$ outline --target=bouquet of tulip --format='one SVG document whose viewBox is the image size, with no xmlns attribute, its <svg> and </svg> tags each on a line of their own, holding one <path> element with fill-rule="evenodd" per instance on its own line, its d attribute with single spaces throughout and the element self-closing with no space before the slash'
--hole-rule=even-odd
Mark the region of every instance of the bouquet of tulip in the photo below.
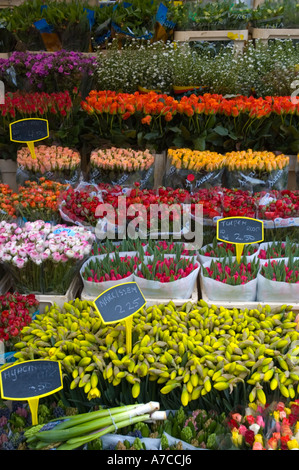
<svg viewBox="0 0 299 470">
<path fill-rule="evenodd" d="M 114 185 L 129 186 L 134 185 L 135 181 L 139 180 L 141 188 L 149 188 L 153 187 L 153 179 L 154 155 L 148 150 L 135 150 L 128 148 L 121 148 L 111 147 L 113 148 L 95 150 L 91 153 L 90 160 L 90 181 L 93 183 L 109 183 Z"/>
<path fill-rule="evenodd" d="M 231 243 L 219 242 L 215 236 L 212 243 L 205 246 L 198 250 L 198 254 L 200 259 L 202 263 L 212 258 L 217 259 L 223 259 L 229 257 L 229 256 L 234 257 L 236 256 L 236 245 Z M 246 256 L 246 258 L 251 257 L 258 254 L 259 250 L 259 246 L 254 244 L 244 245 L 243 252 L 243 256 Z"/>
<path fill-rule="evenodd" d="M 222 177 L 225 165 L 225 157 L 217 152 L 192 150 L 187 148 L 180 149 L 168 149 L 168 158 L 170 166 L 165 175 L 164 182 L 165 185 L 175 188 L 184 187 L 193 191 L 197 188 L 203 188 L 217 185 L 221 185 Z"/>
<path fill-rule="evenodd" d="M 132 275 L 140 262 L 140 258 L 136 255 L 132 256 L 115 252 L 112 257 L 108 254 L 100 258 L 94 257 L 87 261 L 87 263 L 82 270 L 82 275 L 83 279 L 92 282 L 99 283 L 107 281 L 118 281 L 126 278 Z"/>
<path fill-rule="evenodd" d="M 33 222 L 26 222 L 23 227 L 3 222 L 0 225 L 0 258 L 3 265 L 11 274 L 15 288 L 21 293 L 37 293 L 41 294 L 52 293 L 64 295 L 85 257 L 90 254 L 94 240 L 94 235 L 83 227 L 58 225 L 54 226 L 44 221 L 37 221 Z"/>
<path fill-rule="evenodd" d="M 287 258 L 290 256 L 299 257 L 299 247 L 288 239 L 285 241 L 278 241 L 266 243 L 261 244 L 258 256 L 259 259 L 264 260 L 283 258 Z"/>
<path fill-rule="evenodd" d="M 92 251 L 92 255 L 100 255 L 109 253 L 120 252 L 138 252 L 141 256 L 144 253 L 143 248 L 147 245 L 147 241 L 138 238 L 135 240 L 127 239 L 121 240 L 114 242 L 108 239 L 108 240 L 102 243 L 98 241 L 95 242 Z"/>
<path fill-rule="evenodd" d="M 259 267 L 259 262 L 255 261 L 248 263 L 247 262 L 246 258 L 243 258 L 239 264 L 237 261 L 228 261 L 229 257 L 222 260 L 216 261 L 212 260 L 210 266 L 203 267 L 203 275 L 210 278 L 225 284 L 233 286 L 243 285 L 246 284 L 252 280 L 256 279 Z"/>
<path fill-rule="evenodd" d="M 155 241 L 157 240 L 149 240 L 149 244 L 145 246 L 145 250 L 144 252 L 145 256 L 156 256 L 160 254 L 172 254 L 177 257 L 184 256 L 194 256 L 196 251 L 191 248 L 193 247 L 189 247 L 184 243 L 178 243 L 171 241 L 161 240 Z"/>
<path fill-rule="evenodd" d="M 291 302 L 298 303 L 299 295 L 299 258 L 293 258 L 293 256 L 289 256 L 288 258 L 280 260 L 276 259 L 270 260 L 262 264 L 258 277 L 258 301 L 286 302 Z"/>
<path fill-rule="evenodd" d="M 93 256 L 86 261 L 81 268 L 80 273 L 86 294 L 93 296 L 97 296 L 102 292 L 118 284 L 126 282 L 132 282 L 134 279 L 134 272 L 141 260 L 138 252 L 122 252 L 117 251 L 101 255 Z"/>
<path fill-rule="evenodd" d="M 182 258 L 174 257 L 165 258 L 157 257 L 156 259 L 154 256 L 152 260 L 145 261 L 141 263 L 136 272 L 137 276 L 144 279 L 158 281 L 162 283 L 167 283 L 175 281 L 179 279 L 186 278 L 192 272 L 200 266 L 195 262 L 187 258 L 181 257 Z"/>
<path fill-rule="evenodd" d="M 63 191 L 67 189 L 68 185 L 48 180 L 44 178 L 40 178 L 39 182 L 33 181 L 26 181 L 24 186 L 19 187 L 19 192 L 14 195 L 14 205 L 17 215 L 21 216 L 24 221 L 29 221 L 42 220 L 48 222 L 53 222 L 57 223 L 61 221 L 61 217 L 59 211 L 59 199 Z"/>
<path fill-rule="evenodd" d="M 248 148 L 248 150 L 232 152 L 226 154 L 226 173 L 228 186 L 232 188 L 248 189 L 255 192 L 263 190 L 266 187 L 279 190 L 286 189 L 288 180 L 289 157 L 282 154 L 277 155 L 272 152 L 264 151 L 254 151 Z"/>
<path fill-rule="evenodd" d="M 5 351 L 8 352 L 13 351 L 14 344 L 20 341 L 20 334 L 24 326 L 28 325 L 32 320 L 32 316 L 38 308 L 39 304 L 34 294 L 22 295 L 17 292 L 11 293 L 9 292 L 0 296 L 0 341 L 4 341 L 5 347 Z"/>
<path fill-rule="evenodd" d="M 8 221 L 10 219 L 12 220 L 16 218 L 16 211 L 14 203 L 13 204 L 13 199 L 14 195 L 12 189 L 6 184 L 0 184 L 0 220 L 4 220 Z"/>
<path fill-rule="evenodd" d="M 293 257 L 289 257 L 287 261 L 283 260 L 274 260 L 267 262 L 261 267 L 260 274 L 266 278 L 272 281 L 278 282 L 282 282 L 295 284 L 299 284 L 299 259 L 294 259 Z M 299 285 L 298 287 L 298 295 L 299 293 Z"/>
<path fill-rule="evenodd" d="M 209 299 L 215 301 L 256 301 L 257 278 L 259 267 L 259 260 L 254 258 L 249 261 L 244 255 L 239 263 L 230 255 L 222 260 L 212 259 L 208 262 L 204 262 L 202 266 L 200 279 L 203 295 Z"/>
<path fill-rule="evenodd" d="M 18 170 L 17 171 L 17 182 L 23 185 L 25 180 L 38 180 L 39 178 L 44 176 L 48 179 L 63 183 L 75 183 L 79 180 L 81 161 L 81 157 L 78 151 L 65 147 L 53 145 L 52 146 L 40 145 L 35 148 L 36 158 L 33 158 L 28 147 L 23 147 L 18 150 L 17 157 Z"/>
<path fill-rule="evenodd" d="M 183 256 L 179 253 L 177 254 L 166 254 L 160 253 L 154 256 L 145 257 L 135 270 L 134 279 L 140 288 L 146 298 L 174 298 L 189 299 L 194 290 L 199 271 L 199 263 L 197 263 L 195 257 Z"/>
</svg>

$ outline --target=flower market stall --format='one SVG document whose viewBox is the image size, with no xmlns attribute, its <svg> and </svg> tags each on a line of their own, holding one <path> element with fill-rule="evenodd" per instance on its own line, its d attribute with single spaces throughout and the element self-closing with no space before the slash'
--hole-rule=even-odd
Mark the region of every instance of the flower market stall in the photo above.
<svg viewBox="0 0 299 470">
<path fill-rule="evenodd" d="M 148 461 L 175 452 L 184 464 L 194 463 L 197 450 L 299 450 L 299 175 L 298 28 L 298 6 L 293 0 L 273 2 L 187 1 L 182 2 L 142 0 L 101 2 L 67 0 L 27 0 L 0 6 L 0 82 L 4 89 L 0 112 L 0 450 L 101 450 L 110 463 L 124 463 L 119 450 L 142 451 Z M 6 176 L 13 167 L 12 184 Z"/>
</svg>

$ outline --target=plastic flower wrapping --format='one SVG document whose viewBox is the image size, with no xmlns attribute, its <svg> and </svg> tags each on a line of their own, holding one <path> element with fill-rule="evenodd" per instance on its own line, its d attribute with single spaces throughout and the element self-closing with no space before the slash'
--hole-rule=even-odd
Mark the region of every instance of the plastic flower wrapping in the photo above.
<svg viewBox="0 0 299 470">
<path fill-rule="evenodd" d="M 48 293 L 65 294 L 75 274 L 85 259 L 91 252 L 94 241 L 94 235 L 83 227 L 67 227 L 63 225 L 53 225 L 44 221 L 26 222 L 22 228 L 15 223 L 7 223 L 3 221 L 0 225 L 0 259 L 5 269 L 11 273 L 15 289 L 22 293 L 37 293 L 44 294 Z"/>
</svg>

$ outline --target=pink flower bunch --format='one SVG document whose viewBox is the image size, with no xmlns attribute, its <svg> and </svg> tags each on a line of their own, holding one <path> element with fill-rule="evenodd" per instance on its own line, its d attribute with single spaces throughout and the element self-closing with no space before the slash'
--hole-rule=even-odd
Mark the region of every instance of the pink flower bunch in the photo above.
<svg viewBox="0 0 299 470">
<path fill-rule="evenodd" d="M 169 258 L 155 258 L 155 257 L 151 260 L 142 262 L 137 270 L 136 275 L 141 278 L 158 281 L 162 283 L 166 283 L 175 281 L 180 279 L 185 278 L 193 272 L 199 265 L 192 258 L 182 257 L 178 259 L 170 256 Z"/>
<path fill-rule="evenodd" d="M 101 149 L 95 150 L 91 153 L 90 160 L 91 166 L 94 167 L 106 170 L 118 170 L 131 172 L 141 170 L 146 170 L 152 166 L 154 162 L 154 157 L 149 150 L 137 150 L 113 147 L 108 149 Z"/>
<path fill-rule="evenodd" d="M 252 280 L 256 278 L 259 267 L 259 262 L 257 261 L 248 262 L 243 258 L 240 264 L 236 261 L 230 261 L 226 259 L 219 261 L 212 260 L 210 266 L 205 266 L 202 271 L 204 276 L 229 285 L 238 285 L 245 284 Z"/>
<path fill-rule="evenodd" d="M 96 257 L 89 260 L 83 271 L 82 275 L 85 280 L 92 282 L 99 283 L 109 281 L 115 281 L 123 279 L 128 277 L 133 274 L 137 266 L 140 262 L 140 258 L 136 255 L 136 256 L 125 255 L 125 256 L 120 255 L 117 251 L 111 256 L 108 254 L 102 258 L 98 258 Z"/>
<path fill-rule="evenodd" d="M 264 264 L 261 269 L 261 275 L 268 279 L 272 281 L 283 282 L 295 284 L 299 284 L 299 259 L 288 258 L 287 264 L 284 260 L 279 261 L 273 260 Z"/>
<path fill-rule="evenodd" d="M 66 147 L 51 145 L 53 146 L 40 145 L 35 147 L 36 159 L 32 158 L 29 148 L 26 146 L 18 150 L 17 155 L 17 163 L 20 168 L 33 172 L 44 174 L 48 172 L 59 171 L 72 171 L 80 167 L 81 163 L 81 157 L 79 152 Z"/>
<path fill-rule="evenodd" d="M 174 254 L 182 256 L 193 256 L 194 251 L 189 249 L 186 244 L 182 243 L 176 243 L 172 241 L 162 240 L 154 241 L 150 240 L 148 245 L 145 250 L 145 255 L 150 256 L 155 255 L 159 253 L 163 254 Z"/>
</svg>

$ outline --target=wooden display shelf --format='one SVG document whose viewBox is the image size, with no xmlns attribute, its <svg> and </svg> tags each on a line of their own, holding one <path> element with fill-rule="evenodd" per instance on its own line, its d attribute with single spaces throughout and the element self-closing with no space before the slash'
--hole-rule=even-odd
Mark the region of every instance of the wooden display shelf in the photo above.
<svg viewBox="0 0 299 470">
<path fill-rule="evenodd" d="M 228 41 L 232 40 L 229 35 L 234 34 L 234 43 L 236 51 L 242 50 L 246 41 L 248 41 L 249 37 L 249 33 L 247 29 L 243 30 L 226 30 L 204 31 L 174 31 L 174 41 L 180 42 L 201 41 Z"/>
<path fill-rule="evenodd" d="M 262 28 L 251 28 L 251 33 L 252 39 L 257 39 L 263 42 L 263 43 L 267 43 L 269 39 L 299 39 L 299 28 L 289 29 L 282 29 Z"/>
</svg>

